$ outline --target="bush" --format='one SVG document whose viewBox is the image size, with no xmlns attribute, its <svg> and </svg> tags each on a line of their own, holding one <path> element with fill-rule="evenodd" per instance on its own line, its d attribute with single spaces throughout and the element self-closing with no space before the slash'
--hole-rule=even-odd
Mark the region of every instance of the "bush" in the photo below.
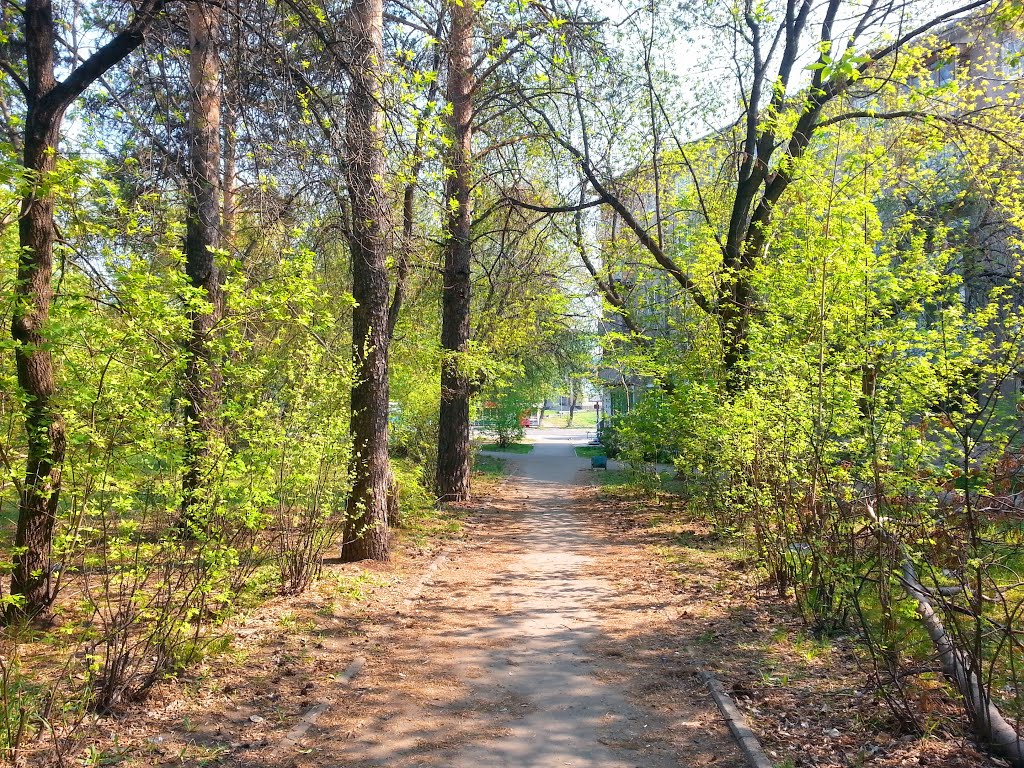
<svg viewBox="0 0 1024 768">
<path fill-rule="evenodd" d="M 496 392 L 485 408 L 481 424 L 483 431 L 494 436 L 498 446 L 503 448 L 522 440 L 525 434 L 522 422 L 524 415 L 531 411 L 533 403 L 528 394 L 514 389 Z"/>
</svg>

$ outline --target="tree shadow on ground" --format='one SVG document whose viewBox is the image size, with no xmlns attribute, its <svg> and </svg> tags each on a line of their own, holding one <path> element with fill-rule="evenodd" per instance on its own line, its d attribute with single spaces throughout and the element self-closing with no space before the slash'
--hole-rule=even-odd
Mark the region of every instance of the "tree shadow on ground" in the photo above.
<svg viewBox="0 0 1024 768">
<path fill-rule="evenodd" d="M 217 758 L 222 765 L 274 768 L 286 766 L 397 766 L 530 765 L 621 766 L 734 765 L 740 760 L 684 649 L 684 640 L 663 610 L 670 604 L 652 591 L 638 604 L 636 590 L 628 587 L 639 553 L 582 528 L 579 516 L 566 513 L 565 506 L 578 502 L 562 485 L 533 482 L 525 492 L 489 504 L 476 518 L 473 540 L 441 569 L 416 603 L 320 623 L 314 633 L 329 654 L 318 654 L 316 648 L 296 649 L 287 635 L 275 641 L 294 664 L 253 670 L 244 694 L 234 696 L 236 716 L 192 725 L 192 741 L 225 751 Z M 328 713 L 283 752 L 274 750 L 318 698 L 337 698 Z M 309 677 L 339 672 L 357 654 L 368 658 L 365 673 L 343 689 Z M 304 688 L 315 683 L 305 698 L 284 694 Z M 244 719 L 249 711 L 258 713 L 259 723 Z"/>
</svg>

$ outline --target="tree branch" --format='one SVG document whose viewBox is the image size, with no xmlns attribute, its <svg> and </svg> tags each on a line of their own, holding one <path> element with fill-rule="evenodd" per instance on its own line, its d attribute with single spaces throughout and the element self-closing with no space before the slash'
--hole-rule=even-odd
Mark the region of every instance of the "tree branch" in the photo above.
<svg viewBox="0 0 1024 768">
<path fill-rule="evenodd" d="M 61 113 L 91 85 L 103 75 L 126 57 L 142 43 L 146 32 L 166 5 L 166 0 L 146 0 L 138 9 L 129 23 L 125 28 L 92 54 L 64 80 L 58 83 L 44 98 L 49 109 L 55 114 Z"/>
<path fill-rule="evenodd" d="M 595 207 L 603 204 L 607 201 L 602 197 L 587 202 L 583 202 L 574 205 L 554 206 L 547 206 L 529 203 L 525 201 L 515 198 L 506 194 L 503 198 L 514 206 L 537 212 L 546 213 L 565 213 L 576 212 Z"/>
<path fill-rule="evenodd" d="M 19 89 L 27 99 L 30 95 L 30 91 L 28 85 L 21 77 L 9 62 L 0 59 L 0 67 L 15 83 Z"/>
</svg>

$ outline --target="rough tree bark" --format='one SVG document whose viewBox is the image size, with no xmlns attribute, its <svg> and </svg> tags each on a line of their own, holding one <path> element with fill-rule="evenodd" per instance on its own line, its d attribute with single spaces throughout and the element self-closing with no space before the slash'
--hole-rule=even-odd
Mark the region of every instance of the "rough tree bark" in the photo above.
<svg viewBox="0 0 1024 768">
<path fill-rule="evenodd" d="M 355 0 L 348 15 L 353 46 L 350 69 L 352 81 L 348 102 L 345 140 L 347 159 L 346 173 L 352 212 L 350 243 L 354 301 L 352 339 L 355 378 L 351 393 L 351 420 L 353 485 L 348 504 L 348 517 L 341 553 L 342 560 L 387 559 L 389 552 L 388 517 L 388 494 L 391 477 L 388 449 L 388 416 L 389 394 L 388 368 L 389 288 L 386 239 L 390 224 L 389 203 L 383 181 L 386 170 L 383 151 L 384 116 L 379 102 L 383 59 L 383 0 Z"/>
<path fill-rule="evenodd" d="M 187 16 L 190 43 L 189 74 L 188 177 L 186 181 L 187 211 L 185 253 L 185 268 L 192 286 L 201 291 L 208 306 L 189 309 L 191 330 L 186 349 L 187 358 L 184 387 L 186 406 L 185 464 L 183 478 L 183 520 L 187 525 L 201 527 L 205 524 L 201 512 L 212 437 L 217 431 L 217 403 L 221 377 L 211 346 L 212 335 L 223 312 L 223 294 L 216 253 L 221 243 L 221 207 L 220 194 L 221 70 L 219 57 L 221 28 L 220 4 L 206 0 L 198 0 L 188 5 Z"/>
<path fill-rule="evenodd" d="M 27 0 L 23 7 L 26 80 L 14 76 L 26 103 L 23 142 L 23 163 L 31 184 L 22 201 L 19 228 L 20 251 L 11 331 L 14 342 L 18 384 L 24 394 L 27 449 L 25 477 L 21 489 L 10 592 L 19 602 L 11 606 L 9 619 L 19 615 L 34 616 L 45 612 L 54 598 L 50 562 L 54 528 L 61 487 L 61 471 L 66 441 L 65 423 L 54 403 L 57 386 L 47 330 L 53 295 L 51 283 L 54 245 L 57 239 L 54 196 L 46 187 L 48 175 L 54 171 L 61 128 L 66 109 L 94 82 L 142 44 L 145 33 L 164 6 L 162 0 L 149 0 L 141 4 L 126 27 L 99 48 L 62 81 L 56 80 L 56 25 L 51 0 Z"/>
<path fill-rule="evenodd" d="M 460 358 L 468 348 L 470 336 L 471 204 L 472 136 L 474 76 L 471 67 L 474 10 L 472 2 L 453 2 L 450 6 L 451 22 L 448 56 L 447 98 L 452 107 L 449 126 L 452 143 L 448 154 L 445 198 L 449 205 L 445 223 L 444 268 L 441 341 L 444 357 L 442 365 L 436 489 L 440 501 L 459 501 L 467 499 L 470 491 L 469 410 L 472 384 L 460 364 Z"/>
</svg>

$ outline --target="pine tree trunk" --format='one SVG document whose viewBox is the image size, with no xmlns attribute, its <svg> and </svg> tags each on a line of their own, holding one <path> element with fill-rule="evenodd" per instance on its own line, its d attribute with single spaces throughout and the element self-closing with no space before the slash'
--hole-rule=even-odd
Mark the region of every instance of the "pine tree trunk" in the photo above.
<svg viewBox="0 0 1024 768">
<path fill-rule="evenodd" d="M 446 217 L 446 239 L 444 249 L 444 274 L 441 341 L 444 357 L 442 365 L 437 468 L 437 493 L 440 501 L 460 501 L 468 498 L 470 490 L 470 439 L 469 412 L 471 385 L 459 363 L 469 344 L 470 330 L 471 208 L 471 175 L 473 110 L 472 93 L 474 82 L 471 70 L 472 36 L 474 25 L 473 3 L 464 2 L 451 4 L 451 29 L 449 42 L 447 98 L 452 107 L 449 129 L 452 141 L 447 164 L 449 173 L 445 186 L 445 197 L 450 207 Z"/>
<path fill-rule="evenodd" d="M 191 331 L 186 350 L 187 358 L 184 387 L 186 406 L 185 466 L 183 480 L 183 519 L 188 525 L 202 527 L 205 479 L 207 473 L 211 439 L 216 432 L 218 391 L 220 387 L 220 372 L 211 348 L 212 335 L 223 310 L 223 295 L 215 252 L 220 246 L 221 223 L 220 182 L 221 79 L 219 53 L 220 17 L 219 4 L 204 0 L 187 5 L 190 46 L 189 176 L 187 180 L 187 211 L 185 253 L 186 271 L 192 285 L 203 292 L 209 307 L 190 310 Z"/>
<path fill-rule="evenodd" d="M 66 443 L 65 422 L 53 402 L 57 388 L 48 327 L 52 298 L 53 249 L 57 238 L 53 195 L 46 189 L 47 176 L 54 171 L 62 121 L 67 108 L 86 88 L 140 45 L 145 32 L 163 6 L 162 0 L 145 0 L 125 29 L 94 51 L 64 82 L 55 79 L 56 27 L 51 0 L 26 0 L 23 6 L 26 67 L 23 163 L 32 184 L 21 205 L 19 224 L 19 255 L 11 331 L 14 342 L 18 385 L 25 398 L 25 422 L 27 449 L 25 478 L 21 489 L 10 590 L 21 601 L 10 608 L 8 619 L 45 613 L 54 597 L 50 575 L 53 535 L 61 488 L 61 473 Z"/>
<path fill-rule="evenodd" d="M 15 288 L 16 306 L 12 322 L 18 383 L 25 396 L 25 418 L 27 445 L 26 473 L 20 497 L 11 593 L 24 599 L 18 611 L 30 617 L 43 613 L 51 603 L 50 564 L 52 540 L 61 485 L 61 472 L 66 440 L 64 420 L 53 403 L 56 387 L 54 367 L 46 333 L 53 294 L 51 283 L 54 244 L 56 240 L 53 197 L 38 184 L 57 167 L 55 155 L 61 117 L 30 103 L 26 118 L 24 163 L 36 184 L 22 202 L 19 229 L 21 251 Z M 53 85 L 53 56 L 38 53 L 35 62 L 37 81 L 42 91 Z"/>
<path fill-rule="evenodd" d="M 341 553 L 342 560 L 349 562 L 367 559 L 386 560 L 389 554 L 388 499 L 391 478 L 388 449 L 388 408 L 389 404 L 388 351 L 389 288 L 386 239 L 389 228 L 389 203 L 383 181 L 386 170 L 382 144 L 385 123 L 379 95 L 382 78 L 383 46 L 383 0 L 355 0 L 349 14 L 352 37 L 355 42 L 351 67 L 352 85 L 348 100 L 346 132 L 347 178 L 352 211 L 351 250 L 354 300 L 352 338 L 355 381 L 351 393 L 351 420 L 353 485 L 348 504 L 348 518 Z"/>
</svg>

